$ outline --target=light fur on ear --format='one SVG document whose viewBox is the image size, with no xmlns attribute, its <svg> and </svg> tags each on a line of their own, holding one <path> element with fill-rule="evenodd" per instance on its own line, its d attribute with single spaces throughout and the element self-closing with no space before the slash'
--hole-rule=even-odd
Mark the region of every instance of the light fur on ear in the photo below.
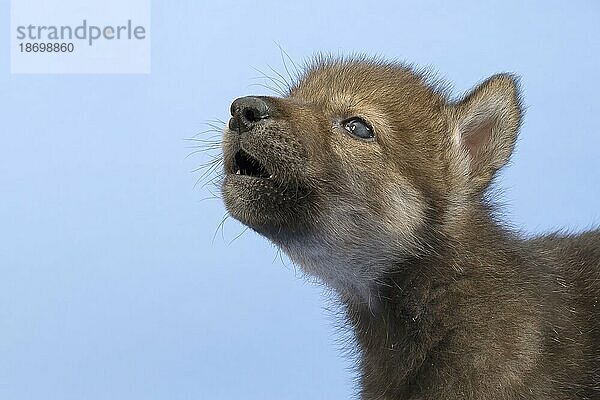
<svg viewBox="0 0 600 400">
<path fill-rule="evenodd" d="M 498 74 L 489 78 L 470 92 L 465 98 L 453 105 L 450 114 L 450 123 L 452 140 L 454 147 L 452 154 L 455 164 L 458 168 L 464 184 L 475 193 L 481 193 L 490 183 L 496 171 L 506 164 L 514 148 L 521 120 L 522 109 L 519 94 L 517 78 L 509 74 Z"/>
</svg>

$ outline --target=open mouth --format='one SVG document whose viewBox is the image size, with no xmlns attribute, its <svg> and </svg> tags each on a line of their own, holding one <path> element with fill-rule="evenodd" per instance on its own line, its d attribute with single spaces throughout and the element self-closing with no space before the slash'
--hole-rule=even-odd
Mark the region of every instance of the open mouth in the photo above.
<svg viewBox="0 0 600 400">
<path fill-rule="evenodd" d="M 272 178 L 273 175 L 269 173 L 259 161 L 243 150 L 239 150 L 234 157 L 234 170 L 236 175 L 242 175 L 259 178 Z"/>
</svg>

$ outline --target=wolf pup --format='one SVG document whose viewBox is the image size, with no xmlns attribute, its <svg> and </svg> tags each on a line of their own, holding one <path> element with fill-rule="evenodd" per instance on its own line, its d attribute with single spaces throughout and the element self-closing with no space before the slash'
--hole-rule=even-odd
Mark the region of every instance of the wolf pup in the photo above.
<svg viewBox="0 0 600 400">
<path fill-rule="evenodd" d="M 450 101 L 446 94 L 420 74 L 401 64 L 363 59 L 336 59 L 324 57 L 316 60 L 284 97 L 241 97 L 231 104 L 231 118 L 222 138 L 225 174 L 221 192 L 229 214 L 280 247 L 293 262 L 337 292 L 349 325 L 355 334 L 359 362 L 361 399 L 554 399 L 600 399 L 600 230 L 574 235 L 553 234 L 530 239 L 522 238 L 499 223 L 487 190 L 497 171 L 506 164 L 514 148 L 523 112 L 516 78 L 508 73 L 491 76 L 459 101 Z"/>
</svg>

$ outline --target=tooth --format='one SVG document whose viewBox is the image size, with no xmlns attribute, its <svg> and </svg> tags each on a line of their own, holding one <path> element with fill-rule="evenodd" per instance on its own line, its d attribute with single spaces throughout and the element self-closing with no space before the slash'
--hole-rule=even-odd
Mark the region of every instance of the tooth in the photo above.
<svg viewBox="0 0 600 400">
<path fill-rule="evenodd" d="M 242 172 L 238 169 L 236 172 L 237 175 L 240 175 L 241 173 Z"/>
<path fill-rule="evenodd" d="M 268 178 L 272 179 L 274 175 L 272 174 L 268 176 L 270 177 Z"/>
</svg>

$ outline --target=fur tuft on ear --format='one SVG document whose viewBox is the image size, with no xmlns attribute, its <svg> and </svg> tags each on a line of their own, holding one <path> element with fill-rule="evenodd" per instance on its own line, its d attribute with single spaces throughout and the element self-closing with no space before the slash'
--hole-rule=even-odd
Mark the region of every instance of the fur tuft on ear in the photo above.
<svg viewBox="0 0 600 400">
<path fill-rule="evenodd" d="M 467 187 L 478 193 L 486 189 L 496 172 L 507 163 L 514 148 L 521 120 L 522 110 L 518 86 L 518 80 L 515 76 L 508 74 L 498 74 L 489 78 L 469 93 L 465 98 L 453 105 L 450 115 L 450 121 L 452 140 L 455 147 L 454 156 L 458 158 L 456 165 L 463 165 L 461 175 L 465 178 Z"/>
</svg>

